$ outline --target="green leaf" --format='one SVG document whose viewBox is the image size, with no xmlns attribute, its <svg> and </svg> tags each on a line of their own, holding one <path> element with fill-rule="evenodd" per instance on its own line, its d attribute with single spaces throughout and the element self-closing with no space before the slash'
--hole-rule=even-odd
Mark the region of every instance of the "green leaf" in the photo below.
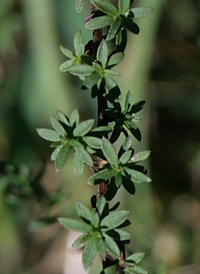
<svg viewBox="0 0 200 274">
<path fill-rule="evenodd" d="M 119 188 L 122 182 L 122 176 L 120 172 L 116 172 L 118 173 L 115 173 L 115 183 L 117 187 L 118 188 Z"/>
<path fill-rule="evenodd" d="M 136 170 L 127 168 L 128 167 L 124 167 L 124 170 L 130 175 L 133 182 L 140 183 L 147 183 L 151 182 L 151 179 L 149 177 L 142 173 Z"/>
<path fill-rule="evenodd" d="M 71 113 L 70 116 L 70 122 L 71 126 L 74 126 L 75 123 L 76 127 L 79 123 L 79 113 L 76 107 Z"/>
<path fill-rule="evenodd" d="M 91 130 L 89 134 L 90 136 L 93 135 L 91 136 L 102 137 L 104 135 L 105 135 L 112 131 L 112 129 L 110 127 L 106 126 L 102 126 L 98 127 L 92 130 L 92 132 Z"/>
<path fill-rule="evenodd" d="M 77 50 L 81 43 L 81 30 L 80 30 L 75 34 L 74 39 L 74 47 L 76 51 L 77 51 Z"/>
<path fill-rule="evenodd" d="M 104 269 L 104 274 L 116 274 L 119 269 L 119 265 L 118 264 L 114 264 L 114 265 L 108 267 Z"/>
<path fill-rule="evenodd" d="M 104 78 L 106 82 L 106 87 L 108 91 L 109 91 L 115 87 L 117 86 L 117 85 L 113 78 L 109 77 L 108 78 L 105 74 L 104 77 Z"/>
<path fill-rule="evenodd" d="M 135 193 L 135 188 L 134 184 L 131 179 L 131 176 L 130 178 L 126 175 L 127 176 L 122 176 L 122 183 L 127 192 L 131 194 L 132 195 L 136 194 Z"/>
<path fill-rule="evenodd" d="M 98 82 L 101 78 L 98 72 L 96 71 L 94 71 L 91 75 L 87 76 L 86 77 L 84 82 L 83 85 L 84 86 L 88 88 L 92 88 L 93 86 L 97 85 Z"/>
<path fill-rule="evenodd" d="M 112 55 L 111 56 L 109 59 L 107 66 L 110 67 L 114 66 L 120 63 L 122 60 L 124 56 L 124 53 L 120 52 L 116 52 L 118 53 L 115 53 Z"/>
<path fill-rule="evenodd" d="M 106 181 L 112 177 L 114 176 L 114 171 L 111 169 L 104 169 L 100 171 L 99 171 L 91 176 L 87 181 L 87 183 L 91 185 L 95 184 L 99 184 L 104 181 Z"/>
<path fill-rule="evenodd" d="M 107 201 L 106 200 L 104 196 L 102 195 L 97 201 L 97 208 L 100 215 L 102 214 L 105 207 Z"/>
<path fill-rule="evenodd" d="M 139 34 L 140 30 L 138 26 L 138 25 L 131 21 L 126 24 L 127 29 L 133 33 L 134 34 Z"/>
<path fill-rule="evenodd" d="M 83 162 L 78 152 L 75 152 L 74 155 L 74 168 L 76 175 L 80 176 L 81 174 L 82 176 L 83 170 Z"/>
<path fill-rule="evenodd" d="M 144 99 L 143 101 L 140 101 L 134 104 L 131 109 L 130 113 L 136 113 L 140 111 L 142 109 L 143 109 L 145 103 Z"/>
<path fill-rule="evenodd" d="M 90 0 L 98 9 L 107 14 L 113 17 L 116 17 L 119 13 L 118 9 L 109 1 L 111 0 L 103 0 L 105 1 L 99 0 Z"/>
<path fill-rule="evenodd" d="M 63 145 L 61 145 L 57 147 L 56 148 L 51 155 L 51 161 L 55 161 L 57 156 L 61 149 L 62 149 Z"/>
<path fill-rule="evenodd" d="M 86 144 L 92 148 L 96 149 L 100 149 L 102 145 L 102 141 L 101 139 L 96 137 L 84 136 L 82 139 Z"/>
<path fill-rule="evenodd" d="M 94 29 L 101 28 L 105 27 L 109 25 L 113 22 L 113 18 L 111 16 L 107 15 L 103 16 L 100 16 L 95 18 L 88 21 L 84 26 L 89 29 Z"/>
<path fill-rule="evenodd" d="M 75 5 L 75 7 L 78 13 L 79 11 L 79 14 L 82 10 L 84 5 L 84 0 L 76 0 Z"/>
<path fill-rule="evenodd" d="M 61 225 L 68 229 L 69 229 L 80 232 L 87 233 L 92 230 L 92 226 L 88 224 L 83 222 L 84 221 L 79 221 L 74 219 L 66 218 L 60 218 L 58 219 Z"/>
<path fill-rule="evenodd" d="M 120 254 L 120 251 L 118 246 L 114 240 L 110 237 L 104 233 L 103 234 L 105 237 L 105 243 L 108 251 L 112 254 L 117 258 L 119 258 Z"/>
<path fill-rule="evenodd" d="M 93 238 L 95 242 L 96 247 L 98 251 L 101 255 L 102 259 L 105 260 L 106 258 L 106 245 L 101 237 L 101 236 L 97 237 L 93 237 Z"/>
<path fill-rule="evenodd" d="M 113 77 L 121 75 L 117 72 L 109 69 L 104 69 L 104 76 L 107 77 Z"/>
<path fill-rule="evenodd" d="M 90 166 L 94 165 L 93 164 L 93 162 L 90 155 L 89 154 L 82 146 L 82 148 L 80 147 L 75 147 L 75 150 L 78 154 L 79 152 L 79 155 L 82 161 L 86 164 Z"/>
<path fill-rule="evenodd" d="M 132 154 L 132 150 L 131 150 L 124 152 L 120 158 L 119 160 L 121 164 L 123 164 L 127 163 L 130 159 Z"/>
<path fill-rule="evenodd" d="M 59 151 L 56 158 L 55 163 L 56 170 L 58 170 L 63 166 L 67 159 L 71 146 L 67 144 L 68 145 L 64 145 Z"/>
<path fill-rule="evenodd" d="M 85 45 L 83 43 L 79 45 L 76 50 L 76 54 L 79 59 L 84 53 L 85 49 Z M 80 61 L 79 62 L 80 64 Z"/>
<path fill-rule="evenodd" d="M 120 14 L 124 15 L 129 9 L 130 5 L 130 0 L 119 0 L 118 3 L 119 10 Z"/>
<path fill-rule="evenodd" d="M 83 254 L 83 265 L 85 270 L 87 270 L 89 268 L 93 261 L 95 257 L 98 252 L 96 248 L 96 246 L 95 242 L 93 238 L 90 238 L 87 242 L 84 249 Z"/>
<path fill-rule="evenodd" d="M 69 71 L 71 74 L 76 75 L 86 76 L 91 74 L 95 71 L 94 70 L 93 66 L 87 65 L 88 64 L 84 64 L 82 65 L 77 65 L 70 68 Z"/>
<path fill-rule="evenodd" d="M 69 126 L 70 126 L 68 118 L 60 111 L 56 110 L 58 111 L 56 113 L 59 121 Z"/>
<path fill-rule="evenodd" d="M 123 241 L 130 240 L 130 239 L 132 235 L 128 232 L 121 229 L 114 229 L 110 231 L 108 231 L 105 233 L 114 239 L 118 241 Z"/>
<path fill-rule="evenodd" d="M 73 135 L 77 137 L 81 137 L 88 133 L 91 129 L 94 124 L 94 119 L 89 119 L 85 121 L 80 123 L 74 130 L 73 133 Z"/>
<path fill-rule="evenodd" d="M 104 137 L 103 136 L 102 143 L 102 151 L 105 157 L 111 165 L 113 165 L 117 166 L 118 164 L 118 158 L 115 150 L 111 143 Z"/>
<path fill-rule="evenodd" d="M 60 135 L 64 137 L 64 135 L 65 137 L 67 133 L 66 132 L 62 125 L 61 125 L 57 119 L 52 116 L 51 115 L 50 120 L 51 124 L 55 131 L 57 131 Z"/>
<path fill-rule="evenodd" d="M 36 129 L 38 134 L 44 139 L 50 141 L 57 142 L 61 140 L 60 134 L 57 132 L 53 130 L 49 129 L 45 129 L 41 128 L 43 129 Z"/>
<path fill-rule="evenodd" d="M 87 234 L 83 234 L 78 237 L 73 243 L 72 246 L 75 248 L 80 248 L 84 246 L 89 239 L 90 237 L 91 239 L 91 234 L 90 236 L 87 232 Z"/>
<path fill-rule="evenodd" d="M 105 40 L 102 40 L 98 48 L 97 53 L 97 62 L 98 60 L 101 64 L 103 68 L 105 68 L 107 63 L 108 57 L 108 48 L 106 43 Z"/>
<path fill-rule="evenodd" d="M 73 60 L 69 60 L 65 62 L 60 65 L 59 70 L 59 71 L 64 72 L 68 71 L 70 67 L 71 68 L 73 66 L 75 61 Z"/>
<path fill-rule="evenodd" d="M 137 253 L 133 254 L 127 257 L 125 261 L 130 262 L 136 263 L 137 264 L 144 258 L 145 254 L 146 253 Z"/>
<path fill-rule="evenodd" d="M 106 38 L 106 41 L 109 41 L 115 38 L 117 34 L 117 32 L 118 32 L 121 25 L 121 18 L 118 16 L 115 21 L 111 24 L 108 34 Z"/>
<path fill-rule="evenodd" d="M 141 137 L 141 133 L 138 127 L 135 122 L 130 119 L 126 121 L 125 124 L 127 127 L 131 132 L 135 138 L 139 141 L 141 141 L 142 135 Z"/>
<path fill-rule="evenodd" d="M 132 266 L 134 267 L 126 267 L 124 271 L 126 274 L 148 274 L 148 272 L 137 266 Z"/>
<path fill-rule="evenodd" d="M 148 15 L 154 11 L 154 8 L 148 7 L 138 7 L 130 9 L 129 14 L 128 12 L 129 17 L 131 12 L 132 13 L 134 18 L 143 17 Z"/>
<path fill-rule="evenodd" d="M 74 59 L 75 57 L 73 53 L 69 50 L 63 46 L 61 45 L 60 44 L 60 49 L 62 53 L 66 56 L 71 59 Z"/>
<path fill-rule="evenodd" d="M 126 220 L 128 215 L 129 215 L 129 211 L 121 210 L 123 211 L 114 212 L 110 214 L 103 219 L 100 224 L 102 232 L 103 231 L 107 231 L 116 228 L 122 224 Z"/>
<path fill-rule="evenodd" d="M 125 111 L 126 113 L 129 112 L 130 108 L 131 110 L 132 102 L 132 98 L 133 100 L 131 92 L 129 90 L 126 95 L 125 104 Z"/>
<path fill-rule="evenodd" d="M 95 213 L 96 212 L 94 212 L 85 205 L 79 201 L 77 201 L 76 204 L 76 209 L 79 216 L 91 222 L 92 219 Z"/>
<path fill-rule="evenodd" d="M 145 151 L 144 151 L 134 154 L 131 158 L 131 162 L 133 162 L 133 163 L 142 161 L 146 160 L 149 156 L 151 152 L 152 151 L 147 150 Z"/>
</svg>

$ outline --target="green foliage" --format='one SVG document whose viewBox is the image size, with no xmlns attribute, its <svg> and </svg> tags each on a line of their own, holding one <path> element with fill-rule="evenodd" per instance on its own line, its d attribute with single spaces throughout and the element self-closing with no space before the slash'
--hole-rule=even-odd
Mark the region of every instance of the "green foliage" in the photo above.
<svg viewBox="0 0 200 274">
<path fill-rule="evenodd" d="M 122 229 L 131 224 L 127 219 L 129 212 L 124 210 L 113 212 L 119 207 L 119 202 L 110 208 L 109 202 L 114 198 L 121 185 L 131 194 L 135 194 L 135 184 L 148 183 L 152 180 L 147 175 L 147 170 L 140 163 L 148 158 L 150 151 L 135 153 L 132 144 L 132 136 L 140 142 L 142 135 L 136 123 L 141 120 L 137 114 L 143 108 L 145 101 L 134 103 L 131 91 L 127 92 L 124 105 L 121 104 L 121 91 L 114 78 L 120 74 L 111 69 L 122 61 L 127 41 L 127 30 L 138 35 L 139 29 L 133 19 L 145 16 L 152 12 L 154 8 L 131 8 L 132 0 L 119 0 L 117 7 L 108 0 L 89 0 L 92 5 L 92 14 L 85 21 L 85 27 L 94 30 L 106 27 L 104 36 L 100 37 L 98 41 L 91 41 L 85 45 L 81 41 L 81 30 L 75 34 L 74 41 L 75 53 L 62 46 L 60 48 L 63 54 L 69 59 L 60 66 L 60 72 L 68 72 L 78 77 L 83 81 L 82 89 L 91 89 L 91 98 L 97 97 L 99 106 L 102 111 L 99 115 L 97 124 L 104 124 L 93 129 L 95 122 L 93 118 L 80 122 L 78 109 L 74 109 L 68 117 L 58 110 L 56 118 L 51 116 L 50 121 L 53 129 L 37 129 L 38 134 L 46 140 L 52 142 L 51 146 L 54 150 L 50 159 L 55 162 L 55 167 L 58 171 L 65 163 L 71 150 L 74 152 L 74 170 L 77 175 L 82 175 L 84 163 L 91 167 L 94 173 L 86 182 L 91 185 L 100 185 L 100 189 L 103 183 L 107 185 L 105 192 L 98 195 L 92 209 L 78 201 L 76 205 L 77 212 L 81 219 L 59 218 L 60 223 L 65 227 L 82 233 L 73 243 L 74 248 L 83 248 L 83 265 L 86 270 L 90 267 L 96 255 L 100 254 L 103 262 L 111 258 L 112 264 L 104 264 L 102 273 L 114 274 L 119 273 L 130 273 L 147 274 L 147 272 L 136 265 L 144 258 L 144 253 L 136 253 L 126 257 L 125 245 L 129 243 L 131 234 Z M 120 136 L 123 132 L 125 139 L 118 152 L 114 148 L 113 144 Z M 84 6 L 84 0 L 77 0 L 74 5 L 79 13 Z M 108 41 L 114 40 L 115 47 L 110 49 Z"/>
<path fill-rule="evenodd" d="M 93 163 L 91 155 L 95 153 L 95 149 L 100 149 L 102 141 L 100 139 L 105 133 L 110 131 L 110 127 L 99 127 L 98 130 L 92 130 L 94 123 L 94 119 L 89 119 L 80 123 L 79 122 L 79 114 L 77 109 L 74 109 L 71 114 L 69 118 L 59 111 L 57 113 L 57 119 L 53 117 L 49 119 L 54 130 L 48 129 L 36 129 L 39 135 L 46 140 L 53 142 L 50 146 L 55 148 L 51 156 L 51 160 L 55 162 L 55 167 L 57 171 L 63 166 L 66 161 L 70 151 L 72 148 L 74 151 L 74 168 L 77 175 L 81 175 L 83 171 L 83 164 L 86 164 L 92 167 Z"/>
</svg>

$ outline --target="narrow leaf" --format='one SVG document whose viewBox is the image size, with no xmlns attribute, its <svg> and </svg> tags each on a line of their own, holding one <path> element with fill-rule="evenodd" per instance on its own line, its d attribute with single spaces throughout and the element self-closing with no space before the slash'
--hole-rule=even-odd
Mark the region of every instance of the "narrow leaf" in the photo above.
<svg viewBox="0 0 200 274">
<path fill-rule="evenodd" d="M 107 63 L 108 57 L 108 48 L 106 43 L 105 40 L 102 40 L 98 48 L 97 53 L 97 61 L 99 61 L 102 65 L 103 68 L 105 68 Z"/>
<path fill-rule="evenodd" d="M 74 47 L 77 52 L 77 49 L 81 43 L 81 30 L 80 30 L 75 34 L 74 41 Z"/>
<path fill-rule="evenodd" d="M 76 107 L 71 113 L 70 116 L 70 122 L 71 126 L 74 126 L 75 123 L 76 127 L 79 123 L 79 113 Z"/>
<path fill-rule="evenodd" d="M 60 135 L 59 133 L 53 130 L 49 129 L 36 129 L 38 134 L 44 139 L 50 141 L 57 142 L 61 140 Z"/>
<path fill-rule="evenodd" d="M 109 25 L 113 22 L 113 18 L 112 17 L 108 15 L 103 15 L 105 16 L 100 16 L 95 18 L 88 21 L 84 26 L 89 29 L 94 29 L 101 28 L 105 27 Z"/>
<path fill-rule="evenodd" d="M 118 76 L 121 74 L 117 72 L 109 69 L 104 69 L 104 73 L 105 77 L 113 77 Z"/>
<path fill-rule="evenodd" d="M 130 0 L 120 0 L 118 1 L 118 5 L 120 13 L 120 14 L 124 15 L 129 9 L 130 5 Z"/>
<path fill-rule="evenodd" d="M 84 249 L 83 254 L 83 259 L 82 257 L 84 269 L 87 270 L 89 268 L 93 261 L 95 257 L 98 252 L 96 248 L 96 245 L 93 239 L 94 238 L 90 238 L 87 242 Z"/>
<path fill-rule="evenodd" d="M 101 237 L 93 237 L 94 241 L 95 239 L 95 244 L 98 251 L 103 259 L 104 261 L 106 257 L 106 245 Z"/>
<path fill-rule="evenodd" d="M 88 64 L 84 64 L 82 65 L 77 65 L 70 68 L 69 71 L 71 74 L 76 75 L 86 76 L 91 74 L 95 71 L 94 70 L 93 66 L 87 65 Z"/>
<path fill-rule="evenodd" d="M 148 151 L 144 151 L 134 154 L 131 158 L 131 162 L 133 162 L 133 163 L 142 161 L 146 160 L 149 156 L 151 152 L 151 151 L 146 150 Z"/>
<path fill-rule="evenodd" d="M 103 136 L 102 143 L 102 151 L 105 157 L 111 165 L 116 165 L 114 166 L 118 165 L 118 158 L 115 150 L 111 143 L 105 138 Z"/>
<path fill-rule="evenodd" d="M 124 170 L 130 175 L 133 182 L 140 183 L 147 183 L 151 182 L 151 179 L 149 177 L 142 173 L 136 170 L 127 168 L 128 167 L 124 167 Z"/>
<path fill-rule="evenodd" d="M 129 112 L 130 108 L 131 110 L 132 103 L 132 99 L 133 99 L 132 95 L 130 91 L 128 91 L 126 95 L 125 104 L 125 109 L 126 113 Z"/>
<path fill-rule="evenodd" d="M 70 126 L 69 121 L 69 120 L 61 111 L 57 111 L 57 114 L 56 112 L 59 121 L 69 126 Z"/>
<path fill-rule="evenodd" d="M 70 67 L 71 68 L 73 66 L 75 61 L 73 60 L 69 60 L 65 62 L 60 65 L 59 70 L 59 71 L 64 72 L 68 71 Z"/>
<path fill-rule="evenodd" d="M 66 56 L 71 59 L 74 59 L 75 56 L 74 55 L 71 51 L 64 47 L 65 46 L 60 45 L 60 49 L 62 53 Z"/>
<path fill-rule="evenodd" d="M 138 7 L 130 9 L 129 15 L 130 17 L 130 12 L 132 13 L 134 18 L 143 17 L 148 15 L 154 11 L 154 8 L 148 7 Z"/>
<path fill-rule="evenodd" d="M 83 162 L 78 152 L 75 152 L 74 155 L 74 168 L 76 175 L 80 176 L 81 174 L 82 176 L 83 170 Z"/>
<path fill-rule="evenodd" d="M 137 266 L 132 266 L 134 267 L 126 267 L 125 269 L 125 273 L 128 274 L 148 274 L 148 272 Z"/>
<path fill-rule="evenodd" d="M 110 214 L 104 218 L 101 222 L 101 227 L 102 231 L 105 231 L 110 230 L 114 228 L 116 228 L 122 224 L 126 220 L 128 215 L 129 215 L 129 211 L 122 210 L 122 211 L 115 212 Z"/>
<path fill-rule="evenodd" d="M 85 121 L 80 123 L 74 130 L 73 133 L 73 135 L 77 137 L 81 137 L 88 133 L 91 129 L 94 124 L 94 119 L 89 119 Z"/>
<path fill-rule="evenodd" d="M 100 149 L 102 145 L 102 141 L 101 139 L 96 137 L 84 136 L 82 139 L 86 144 L 92 148 L 96 149 Z"/>
<path fill-rule="evenodd" d="M 145 254 L 146 253 L 136 253 L 134 254 L 133 254 L 127 257 L 125 261 L 130 262 L 136 263 L 137 264 L 138 263 L 144 258 Z"/>
<path fill-rule="evenodd" d="M 131 156 L 132 154 L 132 150 L 130 150 L 125 152 L 124 152 L 120 158 L 119 160 L 121 164 L 123 164 L 127 163 L 130 159 L 131 158 L 132 160 Z"/>
<path fill-rule="evenodd" d="M 79 152 L 79 155 L 83 162 L 88 165 L 91 166 L 93 165 L 93 162 L 90 155 L 89 154 L 84 148 L 79 147 L 75 147 L 75 150 L 78 154 Z"/>
<path fill-rule="evenodd" d="M 106 200 L 103 194 L 98 200 L 97 203 L 97 208 L 100 215 L 102 214 L 106 204 Z"/>
<path fill-rule="evenodd" d="M 110 231 L 108 231 L 105 233 L 114 239 L 118 241 L 123 241 L 130 240 L 131 236 L 131 234 L 130 233 L 125 231 L 121 229 L 114 229 Z"/>
<path fill-rule="evenodd" d="M 106 36 L 106 41 L 109 41 L 115 38 L 118 32 L 121 25 L 121 18 L 118 16 L 115 21 L 111 24 L 107 37 Z"/>
<path fill-rule="evenodd" d="M 56 158 L 55 162 L 55 166 L 58 171 L 62 166 L 63 166 L 66 161 L 71 147 L 69 146 L 71 145 L 64 145 L 59 151 Z"/>
<path fill-rule="evenodd" d="M 69 229 L 80 232 L 86 233 L 92 230 L 92 226 L 88 224 L 83 222 L 84 221 L 79 221 L 74 219 L 66 218 L 60 218 L 58 219 L 61 225 L 68 229 Z"/>
<path fill-rule="evenodd" d="M 56 148 L 51 155 L 51 161 L 55 161 L 57 156 L 61 149 L 62 149 L 63 145 L 61 145 L 57 147 Z"/>
<path fill-rule="evenodd" d="M 113 17 L 116 17 L 119 13 L 118 9 L 109 1 L 111 0 L 103 0 L 105 1 L 99 0 L 90 0 L 98 9 L 107 14 Z"/>
<path fill-rule="evenodd" d="M 119 188 L 122 182 L 122 176 L 120 172 L 117 172 L 115 175 L 115 183 L 117 187 L 118 188 Z"/>
<path fill-rule="evenodd" d="M 118 246 L 114 240 L 110 237 L 106 236 L 108 235 L 102 234 L 105 235 L 105 243 L 108 251 L 112 254 L 117 258 L 119 258 L 120 254 L 120 251 Z"/>
<path fill-rule="evenodd" d="M 61 125 L 57 119 L 52 116 L 51 115 L 50 120 L 51 124 L 55 131 L 57 131 L 60 135 L 64 137 L 64 135 L 65 137 L 67 133 L 66 132 L 62 125 Z"/>
<path fill-rule="evenodd" d="M 91 236 L 87 233 L 88 234 L 83 234 L 78 237 L 73 243 L 72 246 L 75 248 L 79 248 L 83 247 Z"/>
<path fill-rule="evenodd" d="M 87 181 L 87 183 L 91 185 L 96 184 L 100 184 L 102 182 L 106 181 L 112 177 L 114 176 L 114 171 L 111 169 L 104 169 L 92 175 Z"/>
<path fill-rule="evenodd" d="M 77 201 L 76 204 L 76 209 L 79 216 L 91 222 L 92 219 L 95 213 L 96 212 L 94 212 L 85 205 L 79 201 Z"/>
<path fill-rule="evenodd" d="M 114 265 L 108 267 L 104 269 L 104 274 L 116 274 L 119 269 L 119 265 L 118 264 L 114 264 Z"/>
<path fill-rule="evenodd" d="M 135 193 L 135 188 L 134 184 L 131 179 L 130 174 L 129 176 L 125 175 L 127 176 L 122 176 L 122 183 L 127 192 L 131 194 L 132 195 L 136 194 Z"/>
<path fill-rule="evenodd" d="M 111 67 L 116 65 L 120 63 L 122 60 L 124 56 L 124 53 L 120 52 L 116 52 L 118 53 L 115 53 L 112 55 L 111 56 L 109 59 L 108 63 L 108 67 Z"/>
</svg>

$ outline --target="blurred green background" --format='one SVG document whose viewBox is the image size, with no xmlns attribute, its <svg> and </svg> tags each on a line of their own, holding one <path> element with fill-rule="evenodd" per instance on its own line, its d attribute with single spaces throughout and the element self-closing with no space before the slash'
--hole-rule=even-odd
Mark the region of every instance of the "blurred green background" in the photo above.
<svg viewBox="0 0 200 274">
<path fill-rule="evenodd" d="M 55 115 L 57 108 L 68 115 L 74 107 L 78 108 L 83 119 L 96 118 L 96 100 L 90 98 L 90 91 L 80 91 L 81 83 L 76 77 L 58 72 L 58 67 L 65 59 L 58 48 L 60 44 L 73 50 L 73 36 L 81 28 L 84 44 L 92 38 L 92 32 L 83 28 L 83 20 L 90 12 L 88 2 L 80 15 L 75 10 L 73 0 L 0 0 L 0 7 L 0 274 L 39 274 L 84 273 L 70 269 L 71 264 L 77 265 L 80 261 L 68 262 L 74 253 L 67 242 L 71 234 L 62 228 L 56 220 L 58 216 L 75 216 L 75 203 L 77 199 L 89 205 L 90 196 L 96 193 L 96 189 L 86 184 L 87 177 L 92 173 L 86 167 L 82 178 L 75 177 L 70 159 L 61 171 L 56 173 L 53 164 L 49 161 L 51 152 L 49 145 L 38 136 L 35 129 L 39 127 L 50 127 L 49 116 Z M 134 2 L 134 6 L 150 6 L 155 8 L 154 14 L 137 20 L 140 30 L 139 36 L 129 35 L 127 51 L 124 60 L 116 69 L 122 74 L 117 80 L 124 94 L 130 89 L 135 101 L 146 99 L 147 103 L 141 114 L 142 120 L 139 125 L 143 135 L 142 143 L 134 142 L 135 150 L 148 149 L 152 151 L 148 166 L 153 182 L 149 185 L 137 186 L 136 196 L 130 196 L 122 191 L 116 196 L 116 201 L 121 200 L 121 208 L 131 210 L 130 219 L 132 223 L 129 229 L 133 236 L 129 252 L 147 252 L 142 266 L 151 273 L 158 274 L 170 273 L 175 274 L 200 274 L 200 268 L 200 4 L 199 0 L 139 0 Z M 97 269 L 92 269 L 90 273 L 98 273 Z"/>
</svg>

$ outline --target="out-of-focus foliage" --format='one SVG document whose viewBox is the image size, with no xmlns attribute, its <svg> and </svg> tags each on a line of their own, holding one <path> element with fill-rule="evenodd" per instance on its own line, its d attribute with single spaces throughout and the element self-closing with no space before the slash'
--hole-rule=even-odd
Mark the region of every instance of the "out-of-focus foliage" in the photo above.
<svg viewBox="0 0 200 274">
<path fill-rule="evenodd" d="M 152 273 L 162 274 L 164 266 L 173 273 L 199 274 L 200 234 L 200 190 L 199 186 L 200 178 L 199 166 L 200 160 L 200 146 L 199 142 L 200 130 L 200 81 L 199 77 L 200 65 L 200 9 L 198 0 L 181 0 L 171 1 L 152 0 L 147 1 L 134 1 L 139 6 L 151 6 L 155 8 L 154 14 L 157 18 L 155 29 L 155 36 L 151 36 L 150 42 L 139 44 L 142 38 L 136 37 L 140 48 L 146 47 L 152 55 L 149 62 L 141 62 L 142 58 L 134 44 L 129 48 L 120 68 L 127 77 L 122 85 L 126 86 L 125 90 L 133 90 L 133 99 L 138 98 L 144 92 L 148 95 L 149 117 L 148 141 L 151 152 L 151 175 L 153 179 L 150 199 L 141 200 L 141 206 L 137 209 L 133 199 L 123 201 L 128 207 L 133 204 L 135 229 L 132 231 L 134 243 L 131 251 L 143 250 L 148 258 L 146 269 L 152 269 Z M 48 126 L 48 117 L 59 108 L 56 98 L 63 101 L 62 110 L 69 114 L 77 104 L 86 119 L 96 106 L 96 101 L 88 101 L 88 96 L 83 90 L 79 91 L 81 83 L 72 76 L 68 78 L 61 76 L 55 77 L 56 73 L 48 71 L 52 68 L 58 71 L 59 64 L 66 59 L 60 54 L 59 45 L 61 44 L 73 51 L 72 39 L 82 23 L 74 8 L 74 1 L 56 0 L 0 0 L 0 158 L 1 162 L 0 179 L 1 190 L 0 197 L 0 274 L 23 273 L 63 273 L 64 261 L 58 255 L 61 249 L 65 249 L 63 238 L 59 230 L 59 224 L 53 224 L 35 232 L 29 232 L 31 222 L 44 215 L 47 206 L 31 200 L 19 200 L 15 193 L 5 192 L 5 181 L 24 188 L 41 166 L 44 159 L 50 158 L 48 145 L 37 136 L 35 128 L 42 126 L 44 117 Z M 76 214 L 70 210 L 71 201 L 90 192 L 90 187 L 83 189 L 79 181 L 74 182 L 74 177 L 70 167 L 62 175 L 54 173 L 52 165 L 48 164 L 43 176 L 39 181 L 48 193 L 53 194 L 58 184 L 63 184 L 65 201 L 58 207 L 51 207 L 52 212 L 71 216 Z M 147 78 L 139 78 L 142 71 L 148 71 L 145 75 L 149 80 L 147 88 L 138 95 L 136 86 L 147 84 Z M 82 29 L 82 38 L 85 43 L 88 39 L 89 31 Z M 147 22 L 140 24 L 141 34 L 148 28 Z M 83 17 L 89 14 L 89 8 L 85 2 Z M 54 51 L 50 51 L 49 36 L 54 42 Z M 41 116 L 38 110 L 43 108 L 48 110 Z M 50 21 L 46 22 L 45 11 L 50 15 Z M 40 37 L 32 36 L 34 28 L 36 34 L 42 33 Z M 3 166 L 12 172 L 6 175 Z M 32 8 L 25 6 L 31 3 L 35 4 Z M 132 83 L 135 74 L 137 82 Z M 146 237 L 141 238 L 144 229 Z M 32 231 L 35 227 L 36 223 L 32 223 Z"/>
</svg>

